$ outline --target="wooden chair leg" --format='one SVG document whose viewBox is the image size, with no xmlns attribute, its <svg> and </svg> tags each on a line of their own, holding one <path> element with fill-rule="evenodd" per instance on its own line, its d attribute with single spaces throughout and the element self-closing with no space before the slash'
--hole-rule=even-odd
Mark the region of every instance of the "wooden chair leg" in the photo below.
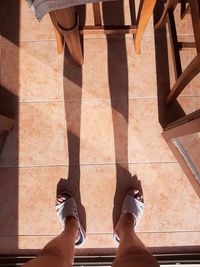
<svg viewBox="0 0 200 267">
<path fill-rule="evenodd" d="M 187 67 L 184 71 L 180 76 L 173 87 L 169 94 L 167 98 L 166 104 L 168 105 L 173 103 L 186 86 L 200 71 L 200 54 L 198 54 Z"/>
<path fill-rule="evenodd" d="M 143 2 L 141 12 L 137 29 L 135 39 L 135 46 L 136 54 L 140 54 L 140 53 L 141 47 L 140 49 L 142 37 L 147 25 L 151 15 L 152 15 L 154 7 L 156 3 L 156 0 L 143 0 Z"/>
<path fill-rule="evenodd" d="M 78 26 L 78 19 L 75 15 L 74 9 L 73 7 L 69 7 L 69 8 L 58 10 L 55 11 L 59 27 L 64 37 L 65 41 L 67 44 L 73 58 L 76 64 L 81 65 L 83 64 L 83 56 L 81 46 L 79 31 Z"/>
<path fill-rule="evenodd" d="M 168 0 L 165 6 L 163 13 L 162 13 L 161 17 L 154 27 L 155 31 L 156 30 L 163 27 L 166 24 L 167 20 L 167 16 L 169 10 L 171 10 L 169 9 L 174 10 L 178 2 L 178 0 Z"/>
<path fill-rule="evenodd" d="M 57 52 L 58 54 L 62 54 L 64 46 L 64 39 L 62 34 L 59 28 L 57 18 L 55 12 L 56 11 L 52 11 L 50 12 L 49 13 L 50 17 L 53 24 L 54 29 L 56 37 L 57 45 Z"/>
<path fill-rule="evenodd" d="M 14 123 L 14 120 L 9 118 L 2 115 L 0 115 L 0 130 L 3 131 L 9 131 L 12 127 Z"/>
</svg>

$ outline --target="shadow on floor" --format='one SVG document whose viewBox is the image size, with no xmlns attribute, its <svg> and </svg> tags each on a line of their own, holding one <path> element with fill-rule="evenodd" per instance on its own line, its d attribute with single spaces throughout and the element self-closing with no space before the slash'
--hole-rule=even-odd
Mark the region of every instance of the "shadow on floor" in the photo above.
<svg viewBox="0 0 200 267">
<path fill-rule="evenodd" d="M 58 184 L 57 189 L 57 194 L 58 194 L 64 191 L 67 191 L 73 195 L 76 201 L 79 212 L 81 223 L 86 230 L 86 216 L 85 209 L 81 203 L 80 184 L 80 136 L 81 114 L 82 92 L 82 67 L 76 66 L 73 61 L 67 48 L 66 47 L 63 68 L 63 85 L 65 105 L 65 113 L 67 129 L 67 136 L 68 148 L 69 168 L 68 175 L 67 179 L 61 179 Z M 85 20 L 85 6 L 80 6 L 76 8 L 80 16 L 80 23 L 84 24 Z M 68 85 L 70 81 L 70 86 Z"/>
<path fill-rule="evenodd" d="M 11 118 L 16 119 L 12 132 L 8 133 L 0 157 L 0 204 L 1 208 L 0 217 L 0 235 L 1 251 L 11 251 L 16 252 L 18 248 L 18 124 L 17 120 L 18 112 L 18 92 L 13 93 L 11 88 L 7 88 L 5 83 L 0 85 L 0 114 Z M 19 88 L 19 30 L 20 5 L 18 0 L 16 1 L 9 0 L 0 2 L 0 35 L 2 36 L 1 47 L 1 68 L 3 64 L 4 72 L 12 74 L 13 83 L 16 88 Z M 7 43 L 18 47 L 12 53 L 12 57 L 7 53 L 9 53 L 5 48 Z M 10 159 L 14 159 L 14 165 L 17 167 L 11 168 L 7 168 L 11 164 Z M 10 71 L 9 66 L 13 66 Z M 2 69 L 0 74 L 3 75 Z M 1 75 L 1 83 L 3 77 Z M 9 138 L 11 134 L 13 138 Z M 9 57 L 9 63 L 7 60 Z"/>
<path fill-rule="evenodd" d="M 113 221 L 113 226 L 115 226 L 119 218 L 124 197 L 131 188 L 135 188 L 142 192 L 141 184 L 136 175 L 132 176 L 129 170 L 128 161 L 129 163 L 128 154 L 128 126 L 129 120 L 128 116 L 129 112 L 128 91 L 128 69 L 126 45 L 125 35 L 112 36 L 112 35 L 107 36 L 108 65 L 108 75 L 112 114 L 114 134 L 115 155 L 116 169 L 116 189 L 114 198 Z M 123 1 L 118 1 L 114 2 L 102 2 L 103 16 L 104 25 L 125 25 L 124 5 Z M 136 20 L 135 7 L 135 1 L 130 2 L 132 9 L 132 17 L 131 17 L 133 24 Z"/>
<path fill-rule="evenodd" d="M 130 188 L 137 187 L 142 192 L 141 185 L 135 175 L 133 178 L 128 169 L 128 72 L 125 36 L 120 36 L 114 39 L 111 36 L 107 38 L 108 58 L 108 76 L 112 111 L 114 134 L 115 151 L 116 169 L 117 173 L 116 180 L 117 180 L 116 191 L 114 201 L 114 213 L 113 211 L 114 226 L 120 214 L 122 202 L 127 192 Z M 82 91 L 82 68 L 75 65 L 72 60 L 67 48 L 65 52 L 64 73 L 64 90 L 65 106 L 67 129 L 68 150 L 69 156 L 69 171 L 67 179 L 62 179 L 58 185 L 58 191 L 67 190 L 73 194 L 78 204 L 81 219 L 86 228 L 85 210 L 81 203 L 80 188 L 80 135 L 81 113 Z M 124 13 L 123 2 L 103 2 L 103 19 L 105 24 L 117 24 L 115 25 L 124 24 Z M 80 25 L 84 25 L 85 21 L 85 6 L 80 6 L 76 8 L 80 18 Z M 136 19 L 134 13 L 132 13 L 132 20 Z M 132 1 L 132 6 L 134 6 L 134 1 Z"/>
</svg>

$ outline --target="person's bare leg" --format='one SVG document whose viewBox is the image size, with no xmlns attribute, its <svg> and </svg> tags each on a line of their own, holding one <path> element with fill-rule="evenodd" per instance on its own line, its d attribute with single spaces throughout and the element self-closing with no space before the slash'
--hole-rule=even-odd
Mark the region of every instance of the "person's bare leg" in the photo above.
<svg viewBox="0 0 200 267">
<path fill-rule="evenodd" d="M 155 259 L 142 242 L 137 236 L 136 234 L 133 226 L 135 221 L 135 217 L 130 213 L 125 213 L 120 219 L 119 223 L 116 230 L 116 234 L 117 234 L 120 240 L 120 242 L 115 261 L 114 261 L 112 266 L 115 267 L 125 267 L 123 266 L 130 267 L 136 266 L 139 267 L 155 267 L 159 266 Z M 143 199 L 139 192 L 138 195 L 137 199 L 143 201 Z"/>
<path fill-rule="evenodd" d="M 25 264 L 24 267 L 71 267 L 73 263 L 74 257 L 74 253 L 75 241 L 77 237 L 78 227 L 76 219 L 72 217 L 68 217 L 65 222 L 65 228 L 63 232 L 58 236 L 49 242 L 43 249 L 37 258 L 30 261 Z"/>
</svg>

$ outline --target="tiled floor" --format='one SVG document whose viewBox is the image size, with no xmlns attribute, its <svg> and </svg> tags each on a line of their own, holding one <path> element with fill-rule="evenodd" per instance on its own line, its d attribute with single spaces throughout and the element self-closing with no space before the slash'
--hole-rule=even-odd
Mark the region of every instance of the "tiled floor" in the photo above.
<svg viewBox="0 0 200 267">
<path fill-rule="evenodd" d="M 18 253 L 42 248 L 46 242 L 59 233 L 61 229 L 56 219 L 54 205 L 57 184 L 59 190 L 66 189 L 72 192 L 77 200 L 82 220 L 87 229 L 87 240 L 83 248 L 97 249 L 116 248 L 116 244 L 112 239 L 113 228 L 112 215 L 114 206 L 114 222 L 118 216 L 122 200 L 129 187 L 141 183 L 145 200 L 145 212 L 137 229 L 138 234 L 148 247 L 161 248 L 165 247 L 194 246 L 200 245 L 200 202 L 196 194 L 161 135 L 163 125 L 160 104 L 165 91 L 166 76 L 159 81 L 156 75 L 156 56 L 152 20 L 148 27 L 142 42 L 142 55 L 135 55 L 132 36 L 105 39 L 105 36 L 85 36 L 84 41 L 84 64 L 82 68 L 75 66 L 66 51 L 65 57 L 56 55 L 56 45 L 54 33 L 48 17 L 38 23 L 24 1 L 20 0 L 20 8 L 12 1 L 8 1 L 8 6 L 3 8 L 4 15 L 9 10 L 9 14 L 0 25 L 2 34 L 0 43 L 1 69 L 1 90 L 0 95 L 2 107 L 9 107 L 6 101 L 12 99 L 9 113 L 16 114 L 16 123 L 9 135 L 1 156 L 0 167 L 0 201 L 1 205 L 0 234 L 0 253 Z M 200 96 L 198 90 L 199 78 L 196 78 L 181 95 L 178 100 L 184 112 L 188 113 L 200 107 Z M 192 36 L 188 21 L 183 26 L 179 26 L 180 38 Z M 91 9 L 87 8 L 87 21 L 91 21 Z M 192 56 L 192 52 L 186 51 L 183 55 L 185 59 Z M 165 39 L 161 34 L 157 40 Z"/>
</svg>

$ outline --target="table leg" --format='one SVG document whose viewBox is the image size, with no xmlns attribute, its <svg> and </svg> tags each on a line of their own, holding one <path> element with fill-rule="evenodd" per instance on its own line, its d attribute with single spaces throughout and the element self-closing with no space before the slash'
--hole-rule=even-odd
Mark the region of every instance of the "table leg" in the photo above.
<svg viewBox="0 0 200 267">
<path fill-rule="evenodd" d="M 151 15 L 152 15 L 154 7 L 156 3 L 156 0 L 143 0 L 140 16 L 138 25 L 137 29 L 134 44 L 135 42 L 135 48 L 136 54 L 140 54 L 141 50 L 141 42 L 143 34 L 149 21 Z"/>
<path fill-rule="evenodd" d="M 81 46 L 79 31 L 78 26 L 78 20 L 76 17 L 75 12 L 73 7 L 70 7 L 65 9 L 57 10 L 55 12 L 59 26 L 60 29 L 64 37 L 65 41 L 66 42 L 71 53 L 72 57 L 76 63 L 76 64 L 81 65 L 83 64 L 83 56 Z"/>
</svg>

